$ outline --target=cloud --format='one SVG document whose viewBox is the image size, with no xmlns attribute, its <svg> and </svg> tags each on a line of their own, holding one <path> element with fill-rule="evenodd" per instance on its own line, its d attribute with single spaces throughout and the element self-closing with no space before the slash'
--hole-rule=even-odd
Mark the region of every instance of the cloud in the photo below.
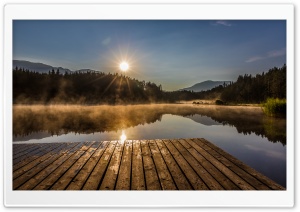
<svg viewBox="0 0 300 212">
<path fill-rule="evenodd" d="M 110 41 L 111 43 L 111 39 L 112 38 L 108 37 L 106 38 L 102 41 L 102 45 L 106 45 L 105 46 L 109 45 Z"/>
<path fill-rule="evenodd" d="M 245 62 L 249 63 L 252 62 L 259 60 L 265 59 L 264 58 L 259 56 L 255 56 L 253 57 L 252 57 L 246 60 Z"/>
<path fill-rule="evenodd" d="M 225 26 L 230 27 L 233 25 L 227 21 L 224 21 L 220 20 L 218 21 L 217 21 L 213 24 L 216 25 L 221 25 Z"/>
<path fill-rule="evenodd" d="M 267 156 L 273 158 L 281 159 L 285 160 L 286 157 L 284 153 L 283 155 L 283 153 L 272 150 L 265 149 L 267 150 L 261 149 L 253 145 L 246 145 L 244 146 L 251 150 L 262 153 Z"/>
<path fill-rule="evenodd" d="M 268 52 L 267 53 L 265 56 L 254 56 L 249 58 L 244 62 L 249 63 L 260 60 L 271 58 L 282 56 L 286 54 L 286 48 L 282 48 L 284 49 L 270 51 Z"/>
<path fill-rule="evenodd" d="M 268 58 L 272 57 L 276 57 L 281 56 L 286 54 L 286 49 L 284 48 L 280 50 L 277 50 L 271 51 L 267 53 L 267 57 L 270 57 Z"/>
</svg>

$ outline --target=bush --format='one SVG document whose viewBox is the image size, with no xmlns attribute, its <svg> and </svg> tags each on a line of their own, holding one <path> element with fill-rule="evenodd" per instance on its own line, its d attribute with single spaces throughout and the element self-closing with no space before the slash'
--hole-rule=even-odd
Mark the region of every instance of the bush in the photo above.
<svg viewBox="0 0 300 212">
<path fill-rule="evenodd" d="M 221 100 L 217 99 L 215 102 L 216 105 L 224 105 L 224 102 Z"/>
<path fill-rule="evenodd" d="M 286 116 L 286 99 L 281 99 L 275 98 L 277 99 L 272 98 L 268 98 L 270 99 L 267 99 L 266 103 L 263 104 L 263 108 L 265 113 L 270 116 Z"/>
</svg>

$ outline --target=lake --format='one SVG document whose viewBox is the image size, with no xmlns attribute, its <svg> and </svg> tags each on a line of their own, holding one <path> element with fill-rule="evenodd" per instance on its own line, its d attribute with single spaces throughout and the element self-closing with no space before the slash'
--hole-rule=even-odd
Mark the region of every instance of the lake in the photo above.
<svg viewBox="0 0 300 212">
<path fill-rule="evenodd" d="M 129 139 L 127 140 L 152 139 L 195 138 L 205 138 L 227 152 L 286 188 L 286 119 L 282 118 L 274 118 L 265 116 L 260 107 L 242 106 L 225 106 L 203 105 L 181 104 L 155 104 L 149 105 L 107 106 L 79 106 L 75 105 L 45 106 L 23 106 L 17 105 L 13 107 L 13 143 L 73 142 Z"/>
</svg>

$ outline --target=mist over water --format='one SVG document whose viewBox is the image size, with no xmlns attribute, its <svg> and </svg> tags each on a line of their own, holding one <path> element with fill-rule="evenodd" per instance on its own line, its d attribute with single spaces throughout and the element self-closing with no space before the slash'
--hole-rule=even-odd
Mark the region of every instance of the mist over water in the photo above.
<svg viewBox="0 0 300 212">
<path fill-rule="evenodd" d="M 139 105 L 117 106 L 78 106 L 74 105 L 32 106 L 13 106 L 13 131 L 14 141 L 25 140 L 21 138 L 30 137 L 34 133 L 40 133 L 36 136 L 49 135 L 60 135 L 70 133 L 80 134 L 101 133 L 113 132 L 126 129 L 132 127 L 154 123 L 161 120 L 164 114 L 170 114 L 187 118 L 206 125 L 226 125 L 235 127 L 238 132 L 244 134 L 249 134 L 253 133 L 263 137 L 267 137 L 270 142 L 277 142 L 286 143 L 286 120 L 266 117 L 260 107 L 218 106 L 178 104 L 154 104 L 152 105 Z"/>
<path fill-rule="evenodd" d="M 264 174 L 283 186 L 286 186 L 286 119 L 278 118 L 271 118 L 264 115 L 260 107 L 225 106 L 180 104 L 155 104 L 151 105 L 103 106 L 56 105 L 48 106 L 25 106 L 17 105 L 13 107 L 13 143 L 67 142 L 86 141 L 115 140 L 120 140 L 123 133 L 128 140 L 155 139 L 190 138 L 204 138 L 208 140 L 240 160 Z"/>
</svg>

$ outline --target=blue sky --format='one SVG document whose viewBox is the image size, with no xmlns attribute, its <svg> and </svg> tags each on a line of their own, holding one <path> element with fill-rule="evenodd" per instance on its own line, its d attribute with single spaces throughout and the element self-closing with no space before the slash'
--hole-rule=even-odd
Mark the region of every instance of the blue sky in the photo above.
<svg viewBox="0 0 300 212">
<path fill-rule="evenodd" d="M 26 60 L 34 62 L 40 62 L 57 67 L 59 66 L 73 70 L 86 68 L 108 72 L 119 72 L 118 64 L 123 60 L 129 63 L 130 69 L 125 75 L 142 80 L 149 81 L 162 85 L 164 90 L 176 90 L 184 87 L 188 87 L 196 83 L 207 80 L 228 80 L 235 81 L 239 75 L 261 73 L 275 66 L 281 67 L 286 61 L 286 22 L 282 20 L 157 20 L 97 20 L 91 21 L 63 20 L 15 20 L 13 24 L 13 59 Z"/>
</svg>

